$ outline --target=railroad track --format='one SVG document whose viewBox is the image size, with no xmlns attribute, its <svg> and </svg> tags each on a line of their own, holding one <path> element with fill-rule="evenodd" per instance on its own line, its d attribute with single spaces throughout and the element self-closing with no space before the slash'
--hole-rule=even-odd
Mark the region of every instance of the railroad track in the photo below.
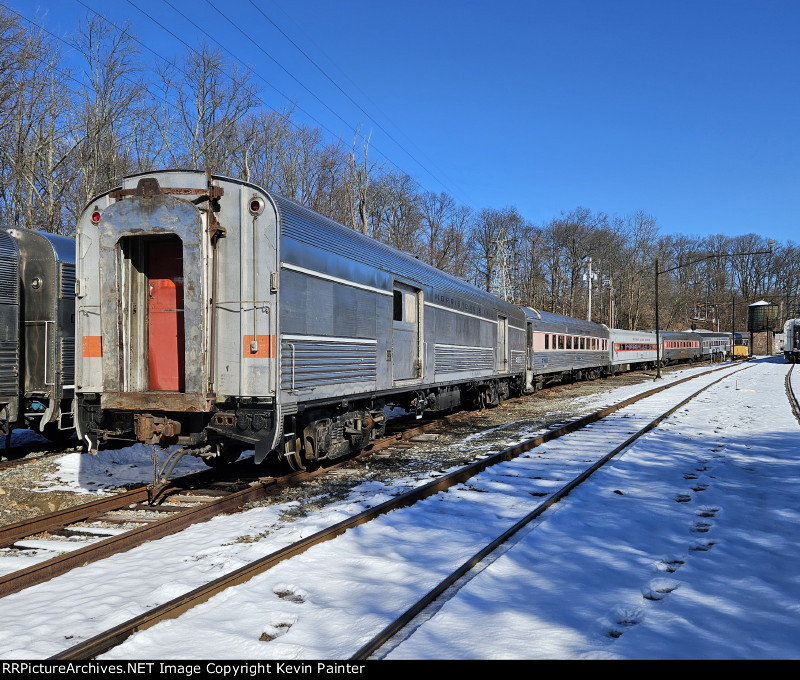
<svg viewBox="0 0 800 680">
<path fill-rule="evenodd" d="M 798 396 L 798 392 L 800 392 L 800 381 L 794 373 L 794 371 L 796 364 L 791 364 L 785 379 L 785 387 L 791 408 L 799 423 L 800 421 L 800 399 Z M 796 390 L 795 383 L 798 383 Z"/>
<path fill-rule="evenodd" d="M 173 479 L 159 491 L 159 505 L 149 505 L 151 493 L 146 486 L 16 523 L 0 527 L 0 549 L 52 550 L 58 554 L 25 569 L 0 576 L 0 598 L 58 576 L 72 569 L 131 549 L 148 541 L 168 536 L 219 514 L 238 510 L 248 504 L 278 493 L 289 486 L 302 484 L 325 472 L 336 470 L 361 458 L 401 451 L 415 445 L 414 439 L 425 433 L 444 431 L 449 426 L 474 419 L 475 411 L 463 410 L 443 417 L 416 419 L 411 416 L 390 421 L 386 436 L 359 453 L 315 471 L 286 473 L 275 471 L 275 476 L 265 473 L 264 467 L 255 468 L 249 458 L 217 470 L 212 469 Z M 552 386 L 536 394 L 540 396 L 568 390 L 573 384 Z M 530 395 L 504 401 L 501 408 L 526 400 Z M 81 546 L 76 543 L 81 539 L 89 544 Z M 35 462 L 29 458 L 18 462 Z"/>
<path fill-rule="evenodd" d="M 279 493 L 287 487 L 299 485 L 348 465 L 354 461 L 385 450 L 406 448 L 415 445 L 411 440 L 421 434 L 441 429 L 470 417 L 472 413 L 465 411 L 440 418 L 394 424 L 388 435 L 356 455 L 314 470 L 264 476 L 264 467 L 255 465 L 250 457 L 221 468 L 205 470 L 171 480 L 159 490 L 159 504 L 150 504 L 151 492 L 146 485 L 121 493 L 16 523 L 0 527 L 0 548 L 50 549 L 62 553 L 24 569 L 0 576 L 0 598 L 63 574 L 78 566 L 82 566 L 131 549 L 146 542 L 174 534 L 196 523 L 207 521 L 216 515 L 238 511 L 248 504 Z M 81 547 L 64 539 L 80 539 L 91 542 Z"/>
<path fill-rule="evenodd" d="M 83 445 L 77 438 L 71 438 L 65 441 L 59 442 L 43 441 L 18 445 L 7 448 L 0 448 L 0 472 L 19 466 L 34 463 L 47 458 L 53 458 L 68 453 L 75 453 L 83 451 Z M 105 449 L 118 449 L 130 446 L 131 442 L 118 440 L 111 440 L 105 444 Z"/>
<path fill-rule="evenodd" d="M 35 444 L 28 444 L 7 449 L 4 448 L 0 449 L 0 456 L 4 459 L 0 461 L 0 472 L 22 465 L 28 464 L 39 461 L 45 458 L 54 457 L 66 453 L 80 451 L 80 444 L 75 440 L 69 442 L 55 443 L 42 442 Z"/>
<path fill-rule="evenodd" d="M 663 413 L 647 418 L 647 422 L 634 433 L 626 437 L 613 449 L 587 465 L 581 460 L 581 470 L 555 492 L 544 490 L 531 494 L 543 499 L 532 512 L 483 548 L 470 560 L 445 579 L 421 601 L 407 610 L 399 620 L 379 633 L 369 644 L 361 648 L 354 658 L 367 658 L 411 620 L 434 598 L 464 574 L 473 564 L 548 508 L 639 437 L 707 388 L 726 377 L 748 367 L 732 369 L 728 366 L 711 370 L 658 387 L 492 455 L 477 461 L 453 473 L 442 476 L 425 485 L 329 527 L 208 583 L 56 655 L 54 659 L 91 659 L 119 644 L 135 632 L 148 628 L 162 620 L 174 618 L 230 587 L 243 583 L 288 559 L 304 552 L 313 546 L 332 539 L 350 529 L 366 523 L 395 509 L 411 505 L 440 492 L 472 479 L 492 466 L 511 461 L 536 447 L 602 420 L 619 410 L 691 380 L 723 370 L 723 376 L 686 396 Z M 627 429 L 632 421 L 626 421 L 623 426 Z"/>
</svg>

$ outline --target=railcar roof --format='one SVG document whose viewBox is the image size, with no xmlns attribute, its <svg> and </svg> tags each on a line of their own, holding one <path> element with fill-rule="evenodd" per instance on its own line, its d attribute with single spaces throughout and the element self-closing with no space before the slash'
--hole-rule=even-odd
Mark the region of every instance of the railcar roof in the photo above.
<svg viewBox="0 0 800 680">
<path fill-rule="evenodd" d="M 512 313 L 520 308 L 493 295 L 461 279 L 427 264 L 404 252 L 345 226 L 289 199 L 256 184 L 236 178 L 212 174 L 212 180 L 248 186 L 267 195 L 277 208 L 281 227 L 290 237 L 313 246 L 336 253 L 366 265 L 406 279 L 409 283 L 414 282 L 433 287 L 439 291 L 456 295 L 475 303 Z M 138 179 L 152 176 L 157 177 L 167 175 L 191 175 L 193 184 L 206 175 L 205 171 L 180 169 L 164 169 L 128 175 L 123 180 L 123 186 L 133 187 Z M 324 244 L 302 236 L 302 222 L 314 224 L 331 236 L 330 241 Z"/>
<path fill-rule="evenodd" d="M 603 324 L 575 318 L 527 307 L 524 307 L 523 310 L 528 318 L 546 324 L 568 326 L 572 329 L 584 330 L 593 333 L 608 332 L 608 327 Z"/>
<path fill-rule="evenodd" d="M 21 243 L 24 242 L 27 248 L 32 248 L 38 252 L 49 244 L 50 250 L 44 252 L 52 252 L 56 261 L 74 264 L 75 260 L 75 242 L 73 238 L 67 237 L 38 230 L 32 230 L 21 227 L 3 227 L 3 229 L 17 241 Z"/>
<path fill-rule="evenodd" d="M 674 338 L 683 338 L 692 339 L 696 334 L 696 332 L 690 331 L 668 331 L 662 330 L 658 332 L 662 337 L 667 338 L 671 337 Z"/>
<path fill-rule="evenodd" d="M 280 216 L 283 234 L 293 239 L 345 257 L 370 267 L 381 269 L 391 274 L 432 287 L 439 291 L 450 293 L 488 306 L 515 309 L 519 308 L 475 286 L 419 260 L 415 257 L 319 214 L 289 199 L 271 192 L 266 192 L 276 204 Z M 315 225 L 319 230 L 312 233 L 303 229 L 304 224 Z M 326 234 L 326 240 L 320 243 L 319 232 Z"/>
</svg>

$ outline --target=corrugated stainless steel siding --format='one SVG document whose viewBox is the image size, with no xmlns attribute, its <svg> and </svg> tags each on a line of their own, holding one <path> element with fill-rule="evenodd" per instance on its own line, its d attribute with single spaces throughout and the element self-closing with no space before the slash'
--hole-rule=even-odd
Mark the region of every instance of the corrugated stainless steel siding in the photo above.
<svg viewBox="0 0 800 680">
<path fill-rule="evenodd" d="M 0 304 L 15 304 L 19 302 L 19 253 L 17 245 L 14 239 L 5 230 L 0 230 Z"/>
<path fill-rule="evenodd" d="M 0 342 L 0 395 L 6 396 L 16 394 L 18 387 L 17 367 L 19 362 L 18 351 L 18 343 L 11 341 Z"/>
<path fill-rule="evenodd" d="M 488 370 L 494 369 L 495 351 L 493 347 L 472 347 L 436 344 L 434 348 L 435 373 L 447 373 L 463 371 Z"/>
<path fill-rule="evenodd" d="M 75 282 L 76 278 L 75 271 L 75 265 L 61 262 L 60 265 L 60 276 L 61 280 L 60 291 L 61 297 L 70 299 L 75 297 Z"/>
<path fill-rule="evenodd" d="M 605 366 L 609 364 L 609 354 L 601 351 L 584 351 L 559 350 L 555 351 L 546 351 L 534 352 L 534 374 L 549 373 Z"/>
<path fill-rule="evenodd" d="M 372 343 L 317 339 L 296 339 L 289 337 L 281 340 L 281 390 L 301 390 L 320 386 L 354 382 L 375 381 L 377 374 L 377 345 Z"/>
<path fill-rule="evenodd" d="M 366 266 L 367 270 L 380 269 L 435 288 L 438 293 L 448 293 L 460 299 L 461 303 L 471 303 L 483 309 L 486 317 L 493 317 L 496 305 L 501 304 L 505 308 L 509 307 L 486 293 L 466 283 L 389 246 L 320 215 L 283 197 L 272 194 L 280 213 L 282 235 L 299 242 L 313 246 Z"/>
<path fill-rule="evenodd" d="M 75 341 L 74 337 L 62 337 L 61 342 L 60 368 L 62 385 L 73 385 L 75 374 Z"/>
</svg>

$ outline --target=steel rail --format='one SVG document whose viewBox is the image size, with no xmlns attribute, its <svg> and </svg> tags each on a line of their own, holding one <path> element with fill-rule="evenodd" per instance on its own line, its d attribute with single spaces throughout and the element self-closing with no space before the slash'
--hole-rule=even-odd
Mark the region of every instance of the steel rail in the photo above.
<svg viewBox="0 0 800 680">
<path fill-rule="evenodd" d="M 70 570 L 131 549 L 148 541 L 162 538 L 209 519 L 218 514 L 238 510 L 248 503 L 259 500 L 287 486 L 304 482 L 347 465 L 358 458 L 368 456 L 375 452 L 418 434 L 462 418 L 465 414 L 459 413 L 410 428 L 381 439 L 355 456 L 348 457 L 340 462 L 310 471 L 295 471 L 279 477 L 265 477 L 253 476 L 242 481 L 250 487 L 192 508 L 182 508 L 178 506 L 156 506 L 174 511 L 171 515 L 160 520 L 93 543 L 0 577 L 0 598 L 49 580 Z M 130 491 L 51 513 L 0 528 L 0 547 L 12 545 L 15 541 L 41 533 L 59 531 L 73 523 L 95 519 L 107 512 L 122 510 L 147 501 L 149 497 L 148 488 L 144 486 Z M 176 491 L 197 488 L 198 484 L 209 481 L 218 470 L 206 470 L 172 480 L 161 494 L 167 495 Z M 235 471 L 252 463 L 249 458 L 224 468 L 226 478 L 230 479 Z M 131 519 L 131 524 L 137 523 L 137 519 Z"/>
<path fill-rule="evenodd" d="M 5 547 L 22 538 L 46 531 L 51 531 L 79 521 L 83 521 L 107 512 L 124 508 L 130 505 L 148 501 L 148 491 L 146 485 L 122 493 L 92 501 L 0 527 L 0 547 Z M 169 489 L 173 491 L 190 488 L 195 484 L 203 484 L 213 479 L 214 470 L 203 470 L 171 481 Z"/>
<path fill-rule="evenodd" d="M 54 660 L 72 660 L 91 659 L 120 644 L 134 633 L 151 627 L 161 621 L 175 618 L 226 589 L 246 582 L 289 558 L 303 553 L 313 546 L 336 538 L 347 530 L 368 522 L 393 510 L 410 505 L 465 481 L 493 465 L 508 461 L 544 443 L 582 428 L 632 404 L 683 383 L 721 370 L 730 369 L 730 365 L 709 370 L 665 384 L 575 420 L 555 429 L 489 456 L 340 522 L 229 573 L 137 616 L 51 657 Z"/>
<path fill-rule="evenodd" d="M 144 485 L 125 492 L 18 522 L 0 527 L 0 548 L 12 545 L 14 541 L 36 534 L 60 529 L 72 523 L 88 520 L 103 513 L 122 509 L 131 504 L 137 504 L 149 500 L 148 487 Z M 362 451 L 368 454 L 390 447 L 399 441 L 407 440 L 421 433 L 452 423 L 468 419 L 474 415 L 474 411 L 463 410 L 388 435 L 381 439 L 371 443 Z M 170 481 L 168 486 L 159 492 L 159 496 L 180 489 L 190 488 L 192 484 L 203 484 L 220 472 L 212 469 L 190 474 Z M 533 394 L 506 400 L 501 407 L 529 397 L 573 386 L 569 385 L 556 385 Z M 224 471 L 236 474 L 237 466 L 248 465 L 249 458 L 230 464 Z M 17 463 L 33 462 L 39 458 L 14 460 L 6 462 Z M 348 461 L 354 460 L 360 456 L 351 456 Z M 338 465 L 326 467 L 334 470 Z"/>
<path fill-rule="evenodd" d="M 747 366 L 724 376 L 706 385 L 654 419 L 551 495 L 525 516 L 466 561 L 402 614 L 358 650 L 350 659 L 355 660 L 366 660 L 404 629 L 421 613 L 476 565 L 523 528 L 589 478 L 598 470 L 637 440 L 690 401 L 706 390 L 732 375 L 751 367 Z"/>
<path fill-rule="evenodd" d="M 794 390 L 794 387 L 792 383 L 792 375 L 796 364 L 791 364 L 789 369 L 785 377 L 785 388 L 791 409 L 798 422 L 800 422 L 800 401 Z"/>
</svg>

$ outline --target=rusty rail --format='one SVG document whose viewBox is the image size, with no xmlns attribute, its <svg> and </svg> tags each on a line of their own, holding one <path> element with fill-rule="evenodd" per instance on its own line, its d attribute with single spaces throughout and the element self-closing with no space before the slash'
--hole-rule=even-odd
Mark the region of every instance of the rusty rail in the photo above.
<svg viewBox="0 0 800 680">
<path fill-rule="evenodd" d="M 74 660 L 94 658 L 121 643 L 134 633 L 149 628 L 163 620 L 175 618 L 228 588 L 244 583 L 284 561 L 302 553 L 314 546 L 337 537 L 346 531 L 396 509 L 410 505 L 465 481 L 493 465 L 508 461 L 546 442 L 587 426 L 627 406 L 672 387 L 708 374 L 731 368 L 725 365 L 657 387 L 573 421 L 558 428 L 482 459 L 464 467 L 316 533 L 167 602 L 51 657 L 56 660 Z"/>
<path fill-rule="evenodd" d="M 789 369 L 785 377 L 785 388 L 791 409 L 799 423 L 800 421 L 800 402 L 792 384 L 792 375 L 796 364 L 791 364 Z"/>
<path fill-rule="evenodd" d="M 659 416 L 646 425 L 551 495 L 525 516 L 466 561 L 455 570 L 364 645 L 352 656 L 350 660 L 365 660 L 369 658 L 409 624 L 422 612 L 475 566 L 519 531 L 589 478 L 599 469 L 638 439 L 697 396 L 730 375 L 730 373 L 705 386 Z M 748 366 L 732 373 L 751 368 Z"/>
</svg>

